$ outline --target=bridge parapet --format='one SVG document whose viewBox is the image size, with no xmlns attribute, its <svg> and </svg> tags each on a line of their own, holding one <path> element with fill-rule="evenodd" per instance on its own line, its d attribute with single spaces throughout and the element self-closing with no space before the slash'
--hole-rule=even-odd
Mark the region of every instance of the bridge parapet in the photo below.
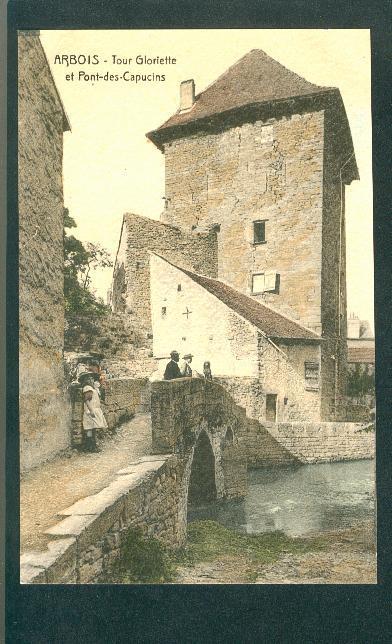
<svg viewBox="0 0 392 644">
<path fill-rule="evenodd" d="M 222 386 L 214 382 L 196 378 L 182 378 L 169 381 L 159 381 L 152 383 L 151 396 L 152 450 L 154 454 L 172 453 L 177 455 L 184 468 L 182 477 L 184 489 L 184 499 L 188 498 L 188 489 L 190 485 L 192 499 L 196 498 L 197 505 L 198 495 L 206 501 L 211 494 L 219 499 L 241 497 L 247 493 L 247 470 L 245 450 L 242 445 L 243 427 L 246 422 L 246 410 L 238 406 Z M 186 521 L 186 511 L 184 507 L 184 521 Z"/>
<path fill-rule="evenodd" d="M 197 431 L 201 424 L 205 424 L 211 432 L 232 430 L 234 438 L 240 434 L 239 429 L 241 423 L 245 422 L 246 414 L 245 410 L 237 405 L 222 386 L 214 382 L 197 378 L 182 378 L 169 381 L 159 381 L 152 383 L 151 398 L 152 433 L 152 445 L 153 453 L 157 454 L 170 452 L 185 453 L 192 447 L 197 437 Z"/>
</svg>

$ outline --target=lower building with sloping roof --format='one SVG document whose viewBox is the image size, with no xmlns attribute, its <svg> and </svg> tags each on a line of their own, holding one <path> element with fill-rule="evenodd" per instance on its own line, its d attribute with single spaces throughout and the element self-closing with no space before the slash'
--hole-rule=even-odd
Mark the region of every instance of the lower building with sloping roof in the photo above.
<svg viewBox="0 0 392 644">
<path fill-rule="evenodd" d="M 154 356 L 160 364 L 158 371 L 162 374 L 172 350 L 177 350 L 182 358 L 186 354 L 192 354 L 192 366 L 194 373 L 203 374 L 203 366 L 206 361 L 210 362 L 213 377 L 223 384 L 237 402 L 245 407 L 248 415 L 259 420 L 288 422 L 306 420 L 320 420 L 322 387 L 320 372 L 322 338 L 316 333 L 267 306 L 254 300 L 220 280 L 204 276 L 177 265 L 155 253 L 150 253 L 150 285 Z"/>
</svg>

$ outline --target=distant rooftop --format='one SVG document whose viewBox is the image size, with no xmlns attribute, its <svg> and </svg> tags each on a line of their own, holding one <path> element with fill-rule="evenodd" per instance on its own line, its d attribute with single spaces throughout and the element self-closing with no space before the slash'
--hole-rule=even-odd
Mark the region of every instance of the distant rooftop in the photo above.
<svg viewBox="0 0 392 644">
<path fill-rule="evenodd" d="M 348 363 L 362 363 L 375 364 L 375 347 L 348 347 Z"/>
<path fill-rule="evenodd" d="M 255 326 L 267 336 L 274 340 L 298 340 L 315 342 L 319 342 L 322 340 L 320 336 L 314 332 L 291 319 L 281 314 L 251 297 L 240 292 L 222 281 L 212 278 L 206 277 L 183 268 L 174 264 L 163 256 L 158 255 L 162 259 L 184 273 L 194 281 L 220 300 L 231 309 Z"/>
</svg>

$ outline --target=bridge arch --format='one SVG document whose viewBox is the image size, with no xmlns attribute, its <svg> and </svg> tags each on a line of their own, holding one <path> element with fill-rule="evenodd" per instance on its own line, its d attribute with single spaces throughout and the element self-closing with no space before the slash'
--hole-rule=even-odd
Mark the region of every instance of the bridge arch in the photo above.
<svg viewBox="0 0 392 644">
<path fill-rule="evenodd" d="M 217 497 L 215 465 L 216 458 L 208 435 L 203 429 L 199 435 L 194 448 L 189 479 L 187 499 L 188 506 L 199 506 L 214 501 Z"/>
<path fill-rule="evenodd" d="M 227 446 L 232 446 L 234 443 L 234 435 L 233 431 L 231 427 L 229 427 L 226 432 L 223 439 L 222 444 L 222 448 L 229 447 Z"/>
</svg>

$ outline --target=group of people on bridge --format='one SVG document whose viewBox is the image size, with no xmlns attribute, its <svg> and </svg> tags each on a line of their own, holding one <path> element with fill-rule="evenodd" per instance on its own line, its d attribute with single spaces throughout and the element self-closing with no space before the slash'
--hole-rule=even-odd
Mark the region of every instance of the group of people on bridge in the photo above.
<svg viewBox="0 0 392 644">
<path fill-rule="evenodd" d="M 180 356 L 178 351 L 174 350 L 170 354 L 170 361 L 167 363 L 164 374 L 164 380 L 169 380 L 186 377 L 194 377 L 201 378 L 203 377 L 208 380 L 212 380 L 211 366 L 209 361 L 205 361 L 203 365 L 203 375 L 199 374 L 193 367 L 192 364 L 193 355 L 189 353 L 183 355 L 182 361 L 180 363 Z"/>
</svg>

